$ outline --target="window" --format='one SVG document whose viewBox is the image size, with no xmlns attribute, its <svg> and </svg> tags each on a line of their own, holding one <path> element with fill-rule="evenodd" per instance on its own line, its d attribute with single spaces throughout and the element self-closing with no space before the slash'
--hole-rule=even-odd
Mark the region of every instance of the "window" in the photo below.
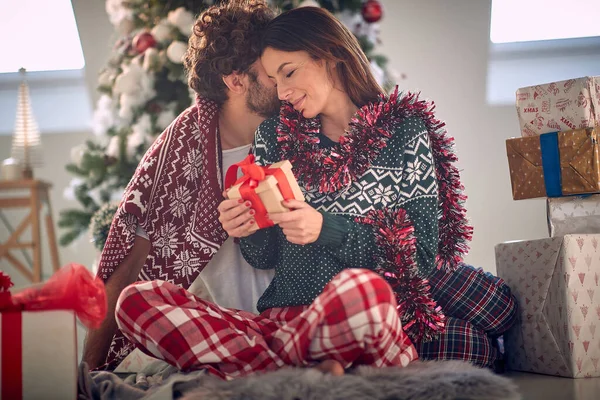
<svg viewBox="0 0 600 400">
<path fill-rule="evenodd" d="M 600 36 L 600 25 L 597 20 L 600 13 L 600 1 L 594 0 L 493 0 L 492 6 L 490 38 L 493 43 L 504 43 L 578 38 Z"/>
<path fill-rule="evenodd" d="M 585 76 L 600 75 L 600 25 L 597 21 L 600 10 L 600 0 L 492 0 L 487 85 L 487 102 L 493 105 L 507 105 L 514 104 L 515 91 L 521 87 Z"/>
<path fill-rule="evenodd" d="M 0 73 L 16 73 L 22 66 L 29 71 L 50 71 L 80 69 L 84 67 L 84 59 L 74 14 L 70 0 L 5 0 L 0 2 L 0 15 L 4 16 L 3 21 L 0 25 L 0 36 L 2 40 L 2 57 L 0 57 Z"/>
<path fill-rule="evenodd" d="M 89 91 L 85 80 L 84 59 L 73 8 L 70 0 L 0 0 L 0 14 L 4 17 L 0 29 L 2 57 L 0 55 L 0 135 L 11 135 L 14 128 L 19 84 L 22 80 L 18 70 L 23 66 L 27 71 L 27 80 L 29 85 L 32 108 L 42 134 L 87 131 L 91 128 L 92 108 Z"/>
</svg>

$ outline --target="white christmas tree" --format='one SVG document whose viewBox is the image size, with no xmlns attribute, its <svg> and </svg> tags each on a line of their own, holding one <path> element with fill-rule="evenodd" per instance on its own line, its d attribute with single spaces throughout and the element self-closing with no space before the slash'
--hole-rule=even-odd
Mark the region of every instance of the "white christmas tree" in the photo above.
<svg viewBox="0 0 600 400">
<path fill-rule="evenodd" d="M 23 167 L 23 174 L 25 178 L 29 179 L 33 178 L 33 167 L 41 165 L 42 161 L 40 132 L 32 111 L 29 92 L 29 88 L 25 79 L 25 69 L 21 68 L 20 73 L 22 74 L 23 80 L 19 88 L 15 128 L 12 145 L 12 158 L 18 160 Z"/>
</svg>

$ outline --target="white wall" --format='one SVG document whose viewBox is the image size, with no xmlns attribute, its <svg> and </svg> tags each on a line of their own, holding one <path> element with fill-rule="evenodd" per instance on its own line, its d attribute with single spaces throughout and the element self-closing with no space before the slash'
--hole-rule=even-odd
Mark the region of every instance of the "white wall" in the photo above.
<svg viewBox="0 0 600 400">
<path fill-rule="evenodd" d="M 512 201 L 504 139 L 520 135 L 515 107 L 486 106 L 486 82 L 491 2 L 482 0 L 382 0 L 385 14 L 381 24 L 381 52 L 390 58 L 390 67 L 406 74 L 408 78 L 401 83 L 404 89 L 421 90 L 424 96 L 437 102 L 437 117 L 446 121 L 449 133 L 455 137 L 463 180 L 469 200 L 467 204 L 468 214 L 474 228 L 474 238 L 467 261 L 495 273 L 494 246 L 502 241 L 522 239 L 532 239 L 547 236 L 544 199 Z"/>
</svg>

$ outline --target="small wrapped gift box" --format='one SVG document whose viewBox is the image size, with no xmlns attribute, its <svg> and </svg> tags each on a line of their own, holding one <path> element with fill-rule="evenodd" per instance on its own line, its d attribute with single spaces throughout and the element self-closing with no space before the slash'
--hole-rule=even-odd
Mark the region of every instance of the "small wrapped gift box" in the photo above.
<svg viewBox="0 0 600 400">
<path fill-rule="evenodd" d="M 254 164 L 254 158 L 251 154 L 242 162 L 234 165 L 227 170 L 226 181 L 228 199 L 243 199 L 251 202 L 256 213 L 255 218 L 258 226 L 254 229 L 270 227 L 274 224 L 265 216 L 269 213 L 286 212 L 290 210 L 282 205 L 282 201 L 294 199 L 304 202 L 304 196 L 293 174 L 291 163 L 286 160 L 264 167 Z M 236 180 L 238 167 L 242 170 L 243 176 Z"/>
<path fill-rule="evenodd" d="M 583 196 L 573 196 L 547 199 L 547 212 L 549 233 L 551 237 L 562 236 L 569 234 L 589 234 L 591 233 L 600 234 L 600 195 L 587 195 Z"/>
<path fill-rule="evenodd" d="M 573 130 L 583 128 L 594 127 L 600 124 L 600 77 L 583 77 L 559 82 L 544 84 L 518 89 L 516 93 L 516 105 L 522 136 L 536 136 L 544 133 Z"/>
<path fill-rule="evenodd" d="M 509 164 L 513 196 L 514 200 L 542 197 L 553 197 L 600 192 L 600 155 L 598 139 L 598 128 L 594 129 L 589 128 L 571 131 L 545 134 L 537 136 L 507 139 L 506 144 L 507 155 Z"/>
<path fill-rule="evenodd" d="M 498 276 L 504 279 L 517 299 L 520 311 L 517 323 L 503 336 L 508 369 L 575 378 L 600 377 L 600 325 L 600 235 L 588 234 L 549 238 L 537 240 L 510 242 L 497 245 L 495 249 Z"/>
<path fill-rule="evenodd" d="M 12 284 L 9 277 L 0 272 L 0 400 L 35 400 L 39 399 L 62 400 L 75 399 L 77 395 L 77 360 L 76 315 L 86 327 L 98 328 L 107 312 L 106 296 L 103 283 L 81 265 L 69 264 L 58 271 L 44 284 L 36 285 L 13 294 L 8 291 Z"/>
</svg>

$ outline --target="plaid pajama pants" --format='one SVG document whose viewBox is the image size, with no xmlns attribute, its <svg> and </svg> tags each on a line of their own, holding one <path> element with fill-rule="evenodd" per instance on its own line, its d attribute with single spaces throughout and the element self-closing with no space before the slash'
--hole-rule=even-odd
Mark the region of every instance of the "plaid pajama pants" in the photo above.
<svg viewBox="0 0 600 400">
<path fill-rule="evenodd" d="M 517 304 L 509 288 L 502 279 L 468 265 L 463 265 L 452 273 L 436 270 L 428 277 L 431 287 L 433 297 L 441 307 L 447 317 L 445 333 L 441 334 L 435 341 L 415 344 L 420 358 L 425 359 L 455 359 L 469 361 L 476 365 L 487 367 L 491 367 L 498 358 L 499 354 L 494 344 L 495 338 L 508 330 L 516 322 L 517 310 Z"/>
<path fill-rule="evenodd" d="M 119 297 L 116 313 L 117 323 L 124 335 L 148 354 L 163 359 L 182 370 L 207 369 L 210 373 L 225 379 L 240 377 L 258 371 L 274 370 L 285 365 L 308 366 L 326 359 L 338 360 L 344 367 L 362 364 L 377 366 L 405 366 L 417 357 L 417 352 L 407 335 L 403 332 L 396 308 L 395 296 L 390 287 L 379 275 L 365 269 L 346 269 L 336 276 L 310 306 L 301 306 L 269 309 L 259 315 L 243 311 L 224 308 L 198 298 L 182 288 L 163 281 L 140 282 L 127 287 Z"/>
</svg>

